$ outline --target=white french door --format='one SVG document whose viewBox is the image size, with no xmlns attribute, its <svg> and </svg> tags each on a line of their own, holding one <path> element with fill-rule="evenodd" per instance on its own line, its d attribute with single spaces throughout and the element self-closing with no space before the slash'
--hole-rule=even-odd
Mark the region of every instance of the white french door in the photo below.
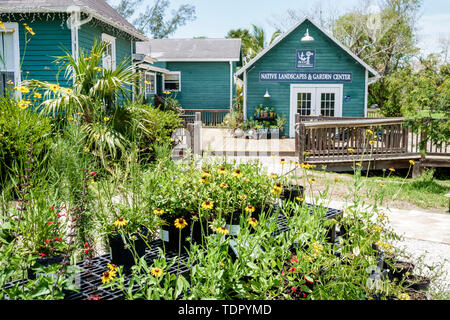
<svg viewBox="0 0 450 320">
<path fill-rule="evenodd" d="M 318 115 L 334 117 L 342 117 L 342 96 L 343 84 L 324 85 L 309 85 L 291 84 L 290 111 L 290 136 L 295 138 L 295 115 L 298 114 L 305 116 L 318 116 Z"/>
</svg>

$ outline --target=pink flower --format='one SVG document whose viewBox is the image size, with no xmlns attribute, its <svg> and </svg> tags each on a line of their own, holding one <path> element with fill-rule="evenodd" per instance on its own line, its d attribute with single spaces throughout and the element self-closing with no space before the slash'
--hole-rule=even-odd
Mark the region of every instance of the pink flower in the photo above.
<svg viewBox="0 0 450 320">
<path fill-rule="evenodd" d="M 100 300 L 103 298 L 100 296 L 91 296 L 87 299 L 92 300 Z"/>
<path fill-rule="evenodd" d="M 292 262 L 290 263 L 298 263 L 298 259 L 297 259 L 296 255 L 293 255 L 290 261 Z"/>
<path fill-rule="evenodd" d="M 293 287 L 291 288 L 292 292 L 296 293 L 297 291 L 297 287 Z"/>
<path fill-rule="evenodd" d="M 55 206 L 51 206 L 51 210 L 55 210 L 56 207 Z"/>
<path fill-rule="evenodd" d="M 55 238 L 54 241 L 62 241 L 62 237 L 58 237 L 60 238 Z"/>
<path fill-rule="evenodd" d="M 65 217 L 66 217 L 66 214 L 64 213 L 58 213 L 57 216 L 58 218 Z"/>
<path fill-rule="evenodd" d="M 46 257 L 47 255 L 43 253 L 40 253 L 40 257 L 43 258 L 41 257 Z"/>
<path fill-rule="evenodd" d="M 52 241 L 50 240 L 45 240 L 44 243 L 47 244 Z"/>
<path fill-rule="evenodd" d="M 295 267 L 291 267 L 289 271 L 289 272 L 293 273 L 296 269 Z"/>
<path fill-rule="evenodd" d="M 55 222 L 49 221 L 48 220 L 48 225 L 50 225 L 54 223 Z"/>
<path fill-rule="evenodd" d="M 92 175 L 92 176 L 96 177 L 97 171 L 91 171 L 93 172 L 88 173 L 88 175 Z"/>
</svg>

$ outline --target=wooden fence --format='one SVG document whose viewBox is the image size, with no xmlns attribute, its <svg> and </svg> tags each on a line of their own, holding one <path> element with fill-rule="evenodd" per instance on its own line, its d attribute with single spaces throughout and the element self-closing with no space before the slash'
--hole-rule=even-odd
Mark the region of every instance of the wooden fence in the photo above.
<svg viewBox="0 0 450 320">
<path fill-rule="evenodd" d="M 296 115 L 296 144 L 299 158 L 302 162 L 306 154 L 310 161 L 320 162 L 343 161 L 363 156 L 367 159 L 374 159 L 381 160 L 394 157 L 412 158 L 423 157 L 419 145 L 426 140 L 426 136 L 421 132 L 416 133 L 411 125 L 407 125 L 404 118 L 378 118 L 372 119 L 358 118 L 304 117 Z M 450 157 L 450 144 L 445 142 L 439 146 L 427 141 L 424 149 L 427 155 Z"/>
</svg>

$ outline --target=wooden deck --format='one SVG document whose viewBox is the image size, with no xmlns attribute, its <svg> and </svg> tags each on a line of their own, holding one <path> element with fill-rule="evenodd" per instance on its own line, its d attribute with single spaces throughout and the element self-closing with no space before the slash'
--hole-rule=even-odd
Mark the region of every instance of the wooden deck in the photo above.
<svg viewBox="0 0 450 320">
<path fill-rule="evenodd" d="M 436 145 L 429 141 L 425 144 L 426 137 L 422 132 L 416 133 L 411 125 L 407 125 L 404 118 L 348 118 L 304 117 L 297 115 L 296 120 L 296 147 L 299 160 L 318 165 L 326 165 L 330 170 L 339 171 L 346 171 L 351 170 L 355 162 L 360 162 L 365 169 L 370 164 L 370 169 L 409 168 L 409 159 L 419 163 L 419 167 L 450 167 L 450 146 L 449 142 Z M 424 145 L 421 151 L 421 141 Z"/>
</svg>

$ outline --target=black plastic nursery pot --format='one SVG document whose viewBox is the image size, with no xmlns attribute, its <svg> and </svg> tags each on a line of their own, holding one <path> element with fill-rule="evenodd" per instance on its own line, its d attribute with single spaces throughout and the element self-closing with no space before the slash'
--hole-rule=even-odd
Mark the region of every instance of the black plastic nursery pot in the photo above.
<svg viewBox="0 0 450 320">
<path fill-rule="evenodd" d="M 125 272 L 129 272 L 131 268 L 135 263 L 135 256 L 136 260 L 145 255 L 146 244 L 141 235 L 139 234 L 134 234 L 125 242 L 120 234 L 117 234 L 108 236 L 110 248 L 111 263 L 118 266 L 123 266 Z"/>
<path fill-rule="evenodd" d="M 176 228 L 173 222 L 166 221 L 167 225 L 162 226 L 160 232 L 160 237 L 164 244 L 165 248 L 172 251 L 177 252 L 181 249 L 181 252 L 186 252 L 190 247 L 190 241 L 187 239 L 190 238 L 193 243 L 202 244 L 202 234 L 208 234 L 208 225 L 207 221 L 197 220 L 191 220 L 186 218 L 187 226 L 180 230 L 181 229 Z"/>
<path fill-rule="evenodd" d="M 58 256 L 42 257 L 37 259 L 33 267 L 27 269 L 27 273 L 28 279 L 32 280 L 36 280 L 36 275 L 33 269 L 34 268 L 41 266 L 42 267 L 48 267 L 52 265 L 59 264 L 61 264 L 64 258 L 62 255 L 56 255 Z"/>
<path fill-rule="evenodd" d="M 291 186 L 284 187 L 282 192 L 280 195 L 280 199 L 284 201 L 296 201 L 297 196 L 298 197 L 304 197 L 304 187 L 300 185 L 289 185 Z"/>
</svg>

